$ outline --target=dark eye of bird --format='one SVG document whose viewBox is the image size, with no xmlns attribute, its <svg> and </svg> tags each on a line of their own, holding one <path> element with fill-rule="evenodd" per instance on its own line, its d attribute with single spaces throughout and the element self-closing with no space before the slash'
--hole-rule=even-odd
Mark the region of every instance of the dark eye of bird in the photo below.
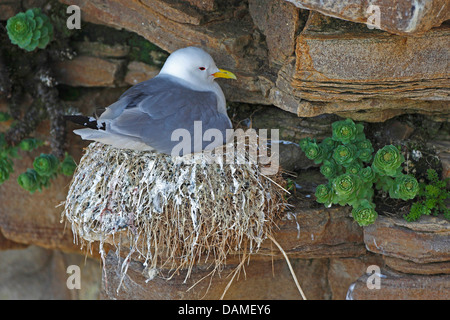
<svg viewBox="0 0 450 320">
<path fill-rule="evenodd" d="M 199 69 L 203 71 L 204 69 L 205 71 L 205 67 L 199 67 Z"/>
</svg>

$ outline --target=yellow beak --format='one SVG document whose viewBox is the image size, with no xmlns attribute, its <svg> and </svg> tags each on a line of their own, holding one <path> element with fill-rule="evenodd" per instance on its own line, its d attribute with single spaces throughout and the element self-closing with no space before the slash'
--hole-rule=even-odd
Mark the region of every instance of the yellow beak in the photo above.
<svg viewBox="0 0 450 320">
<path fill-rule="evenodd" d="M 219 69 L 219 71 L 213 74 L 212 75 L 216 78 L 223 78 L 232 79 L 236 79 L 236 76 L 231 72 L 223 69 Z"/>
</svg>

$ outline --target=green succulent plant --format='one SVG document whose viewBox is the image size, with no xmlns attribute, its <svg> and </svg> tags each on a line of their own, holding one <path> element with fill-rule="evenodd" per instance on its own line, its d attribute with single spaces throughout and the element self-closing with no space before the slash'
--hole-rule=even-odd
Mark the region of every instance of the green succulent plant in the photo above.
<svg viewBox="0 0 450 320">
<path fill-rule="evenodd" d="M 364 168 L 362 168 L 359 174 L 364 183 L 371 184 L 375 181 L 376 174 L 370 166 Z"/>
<path fill-rule="evenodd" d="M 350 119 L 332 123 L 332 137 L 325 138 L 322 142 L 318 143 L 309 137 L 301 140 L 299 146 L 305 152 L 306 156 L 317 164 L 321 164 L 320 171 L 328 180 L 328 184 L 322 184 L 317 187 L 315 194 L 317 202 L 322 203 L 327 208 L 333 204 L 353 206 L 352 216 L 360 226 L 366 226 L 374 222 L 378 216 L 373 202 L 374 188 L 388 192 L 392 198 L 406 200 L 413 199 L 418 191 L 418 181 L 412 176 L 403 174 L 401 165 L 405 161 L 399 149 L 392 145 L 385 146 L 373 156 L 374 149 L 371 142 L 365 137 L 363 124 L 356 124 Z"/>
<path fill-rule="evenodd" d="M 41 176 L 50 177 L 54 176 L 57 172 L 59 165 L 59 161 L 57 157 L 51 154 L 41 154 L 41 155 L 35 158 L 33 162 L 33 166 L 37 173 Z"/>
<path fill-rule="evenodd" d="M 19 144 L 19 148 L 23 151 L 31 151 L 43 145 L 43 141 L 38 139 L 32 138 L 22 140 Z"/>
<path fill-rule="evenodd" d="M 350 166 L 357 156 L 357 149 L 355 145 L 351 144 L 346 144 L 348 145 L 339 145 L 334 149 L 332 157 L 336 162 L 336 163 L 345 167 Z"/>
<path fill-rule="evenodd" d="M 337 177 L 332 180 L 332 185 L 340 205 L 343 205 L 355 203 L 358 199 L 359 194 L 361 185 L 361 180 L 355 175 L 350 173 L 346 173 Z"/>
<path fill-rule="evenodd" d="M 450 178 L 447 178 L 440 180 L 437 173 L 434 169 L 427 169 L 427 179 L 429 183 L 423 182 L 419 184 L 418 201 L 412 205 L 409 213 L 404 216 L 405 220 L 410 221 L 416 221 L 423 215 L 432 215 L 436 216 L 442 214 L 445 219 L 450 220 L 450 210 L 447 206 L 446 202 L 450 196 L 450 192 L 449 188 Z"/>
<path fill-rule="evenodd" d="M 356 222 L 357 221 L 360 226 L 366 226 L 371 224 L 374 223 L 378 216 L 377 212 L 375 210 L 375 204 L 372 203 L 365 199 L 357 206 L 352 209 L 352 215 Z"/>
<path fill-rule="evenodd" d="M 48 187 L 52 178 L 56 177 L 60 173 L 67 176 L 72 176 L 76 168 L 76 164 L 73 158 L 66 153 L 64 160 L 60 162 L 57 157 L 51 154 L 42 154 L 34 159 L 33 164 L 33 169 L 29 169 L 18 177 L 17 181 L 20 186 L 31 193 L 33 193 L 37 190 L 42 191 L 42 187 Z M 11 173 L 14 172 L 13 163 L 13 158 L 20 158 L 18 152 L 19 149 L 26 152 L 31 151 L 43 145 L 45 143 L 38 139 L 32 138 L 24 139 L 16 146 L 11 146 L 7 144 L 4 133 L 0 133 L 0 185 L 10 178 Z"/>
<path fill-rule="evenodd" d="M 60 165 L 60 169 L 61 173 L 67 176 L 72 176 L 77 166 L 72 156 L 66 154 L 65 158 L 64 159 L 61 163 Z"/>
<path fill-rule="evenodd" d="M 402 169 L 401 165 L 405 160 L 403 156 L 398 148 L 392 145 L 387 145 L 378 151 L 375 156 L 373 162 L 372 167 L 374 171 L 378 174 L 382 176 L 384 175 L 389 176 L 395 176 L 400 173 Z"/>
<path fill-rule="evenodd" d="M 9 146 L 6 142 L 4 133 L 0 133 L 0 185 L 4 182 L 9 179 L 10 175 L 14 170 L 13 169 L 13 158 L 17 157 L 17 149 L 18 148 Z"/>
<path fill-rule="evenodd" d="M 331 160 L 324 160 L 323 163 L 320 168 L 320 172 L 328 179 L 330 179 L 334 178 L 338 175 L 342 173 L 340 170 L 340 168 L 333 159 L 329 159 Z"/>
<path fill-rule="evenodd" d="M 35 170 L 33 169 L 26 169 L 28 170 L 24 173 L 20 174 L 18 178 L 18 184 L 24 189 L 30 192 L 30 193 L 34 193 L 36 190 L 41 188 L 41 184 L 40 181 L 39 176 Z"/>
<path fill-rule="evenodd" d="M 315 194 L 317 201 L 317 202 L 322 203 L 326 206 L 324 207 L 330 207 L 333 203 L 335 195 L 334 191 L 330 184 L 331 183 L 327 184 L 324 184 L 317 186 Z"/>
<path fill-rule="evenodd" d="M 25 12 L 21 12 L 14 16 L 8 19 L 6 28 L 10 40 L 14 44 L 27 51 L 32 51 L 38 48 L 42 49 L 46 47 L 53 37 L 53 27 L 48 17 L 44 14 L 43 14 L 39 8 L 32 8 L 34 9 L 29 9 Z"/>
<path fill-rule="evenodd" d="M 419 184 L 417 180 L 413 176 L 409 175 L 402 174 L 394 178 L 394 182 L 390 188 L 389 193 L 389 197 L 396 199 L 409 200 L 414 198 L 417 194 L 419 190 Z"/>
<path fill-rule="evenodd" d="M 348 144 L 355 141 L 359 138 L 363 131 L 363 126 L 360 124 L 356 124 L 350 119 L 346 119 L 342 121 L 337 121 L 332 124 L 332 139 L 336 141 L 344 144 Z"/>
<path fill-rule="evenodd" d="M 11 118 L 11 117 L 8 113 L 4 112 L 0 112 L 0 122 L 4 122 L 10 120 Z"/>
<path fill-rule="evenodd" d="M 317 164 L 322 162 L 325 154 L 325 151 L 323 147 L 314 142 L 310 142 L 305 146 L 304 151 L 308 159 L 312 160 Z"/>
</svg>

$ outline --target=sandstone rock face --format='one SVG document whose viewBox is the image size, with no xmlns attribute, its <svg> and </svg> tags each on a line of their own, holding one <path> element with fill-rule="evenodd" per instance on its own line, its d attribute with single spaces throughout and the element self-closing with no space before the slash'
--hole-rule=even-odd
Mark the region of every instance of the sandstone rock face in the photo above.
<svg viewBox="0 0 450 320">
<path fill-rule="evenodd" d="M 302 209 L 286 214 L 282 221 L 278 225 L 279 229 L 275 235 L 276 239 L 287 253 L 294 257 L 311 258 L 359 256 L 365 254 L 365 249 L 362 243 L 362 231 L 351 218 L 349 208 L 337 206 L 328 210 L 321 209 L 312 209 L 308 210 Z M 270 254 L 267 249 L 273 246 L 270 241 L 266 241 L 263 246 L 262 254 Z M 275 251 L 275 254 L 280 254 Z"/>
<path fill-rule="evenodd" d="M 409 38 L 390 35 L 382 32 L 374 32 L 364 27 L 346 30 L 347 23 L 338 24 L 335 20 L 318 14 L 312 14 L 305 29 L 297 39 L 296 54 L 296 68 L 293 78 L 292 85 L 296 96 L 311 101 L 333 101 L 337 100 L 356 101 L 362 98 L 383 98 L 387 99 L 402 98 L 417 100 L 448 100 L 448 90 L 431 90 L 435 87 L 445 87 L 448 71 L 447 59 L 449 46 L 446 40 L 450 35 L 450 28 L 442 27 L 429 32 L 424 36 Z"/>
<path fill-rule="evenodd" d="M 363 121 L 380 122 L 404 113 L 421 113 L 431 115 L 442 121 L 449 118 L 449 69 L 446 63 L 450 58 L 450 26 L 442 21 L 448 19 L 449 11 L 446 1 L 422 2 L 405 1 L 393 2 L 388 0 L 378 1 L 294 1 L 272 0 L 240 2 L 146 0 L 142 1 L 115 0 L 106 3 L 102 1 L 60 0 L 62 3 L 79 5 L 86 21 L 134 31 L 163 49 L 171 52 L 181 47 L 192 45 L 206 48 L 221 67 L 228 69 L 238 75 L 238 81 L 221 81 L 228 100 L 252 103 L 271 104 L 302 117 L 310 117 L 331 113 Z M 368 15 L 365 9 L 370 5 L 378 5 L 381 10 L 381 28 L 389 32 L 369 28 L 365 25 L 324 16 L 320 13 L 357 22 L 366 22 Z"/>
<path fill-rule="evenodd" d="M 0 231 L 4 237 L 12 241 L 23 244 L 33 244 L 48 248 L 57 248 L 81 253 L 80 248 L 74 241 L 71 229 L 60 223 L 62 209 L 57 207 L 65 200 L 67 188 L 71 178 L 60 176 L 52 182 L 50 189 L 45 190 L 41 193 L 37 192 L 32 196 L 18 185 L 17 180 L 18 175 L 32 167 L 33 156 L 39 155 L 39 153 L 35 153 L 31 155 L 24 155 L 20 161 L 15 161 L 15 171 L 11 176 L 9 180 L 0 185 L 0 196 L 2 199 L 2 204 L 0 218 Z"/>
<path fill-rule="evenodd" d="M 351 285 L 347 294 L 347 299 L 352 300 L 448 300 L 450 289 L 450 275 L 439 275 L 429 276 L 405 274 L 382 268 L 379 280 L 379 288 L 371 287 L 370 284 L 375 284 L 373 278 L 374 274 L 361 276 L 355 283 Z M 369 281 L 369 287 L 367 284 Z"/>
<path fill-rule="evenodd" d="M 108 87 L 115 86 L 116 74 L 120 70 L 122 62 L 119 60 L 110 60 L 87 56 L 78 56 L 73 59 L 54 63 L 52 67 L 55 73 L 58 83 L 67 84 L 74 86 L 97 87 Z"/>
<path fill-rule="evenodd" d="M 404 35 L 419 34 L 427 31 L 434 27 L 438 26 L 444 21 L 450 19 L 450 6 L 448 2 L 444 0 L 438 1 L 423 1 L 403 0 L 399 1 L 389 0 L 366 0 L 362 1 L 352 0 L 331 1 L 325 0 L 286 0 L 301 8 L 315 10 L 323 14 L 355 22 L 364 23 L 395 34 Z M 376 13 L 380 16 L 375 17 Z"/>
<path fill-rule="evenodd" d="M 401 218 L 381 217 L 373 224 L 364 228 L 364 240 L 367 250 L 388 256 L 411 261 L 418 263 L 428 263 L 450 261 L 450 221 L 441 218 L 429 216 L 424 216 L 416 222 L 407 222 Z"/>
<path fill-rule="evenodd" d="M 130 299 L 147 300 L 192 300 L 209 299 L 218 300 L 222 296 L 231 277 L 227 277 L 238 266 L 234 264 L 227 265 L 221 277 L 215 276 L 211 279 L 210 271 L 195 266 L 190 278 L 186 280 L 186 271 L 184 270 L 167 281 L 159 274 L 151 280 L 147 281 L 149 275 L 143 274 L 144 268 L 141 262 L 132 261 L 119 291 L 117 291 L 120 281 L 120 266 L 123 262 L 123 258 L 118 257 L 110 250 L 106 260 L 106 278 L 109 286 L 103 286 L 101 299 L 113 299 L 126 300 Z M 293 281 L 286 264 L 283 260 L 267 261 L 256 261 L 250 260 L 249 264 L 245 266 L 245 277 L 242 271 L 239 277 L 232 284 L 223 299 L 238 300 L 252 299 L 259 300 L 281 300 L 290 299 L 301 300 L 301 296 Z M 327 269 L 326 260 L 307 260 L 295 259 L 291 262 L 299 280 L 300 284 L 308 299 L 326 299 L 330 297 L 326 283 L 320 279 L 326 277 Z M 310 274 L 315 276 L 305 277 L 301 274 Z"/>
<path fill-rule="evenodd" d="M 261 114 L 250 121 L 253 128 L 280 127 L 280 139 L 286 140 L 282 167 L 299 173 L 299 193 L 294 196 L 290 210 L 281 220 L 274 236 L 287 253 L 308 299 L 385 299 L 442 299 L 449 296 L 450 252 L 448 221 L 433 217 L 425 217 L 413 224 L 394 218 L 380 216 L 376 224 L 362 229 L 350 217 L 350 208 L 341 207 L 323 208 L 314 203 L 313 194 L 317 181 L 316 170 L 302 155 L 295 142 L 308 135 L 320 139 L 330 135 L 330 123 L 342 116 L 364 121 L 379 122 L 406 113 L 424 113 L 442 121 L 449 120 L 449 83 L 450 24 L 441 22 L 448 19 L 448 3 L 443 1 L 396 1 L 392 11 L 386 11 L 392 0 L 367 1 L 201 0 L 92 0 L 59 0 L 64 3 L 80 5 L 84 21 L 136 32 L 169 52 L 188 45 L 204 47 L 212 54 L 219 66 L 238 74 L 238 81 L 221 81 L 228 100 L 261 104 Z M 29 168 L 35 153 L 16 161 L 16 171 L 9 181 L 0 186 L 0 251 L 0 269 L 22 278 L 27 271 L 43 280 L 27 297 L 37 297 L 43 286 L 52 287 L 53 294 L 43 297 L 74 298 L 72 293 L 58 286 L 66 281 L 65 262 L 80 263 L 59 251 L 84 253 L 74 241 L 70 227 L 60 223 L 62 207 L 57 207 L 64 199 L 71 178 L 59 177 L 48 190 L 31 196 L 16 184 L 17 175 Z M 156 75 L 157 68 L 128 59 L 130 47 L 120 44 L 110 46 L 97 42 L 81 41 L 74 44 L 79 54 L 74 60 L 55 63 L 54 68 L 60 82 L 70 86 L 91 87 L 72 105 L 85 114 L 91 114 L 96 107 L 105 107 L 116 100 L 127 87 Z M 235 256 L 230 256 L 222 277 L 214 277 L 208 290 L 209 278 L 188 290 L 198 280 L 208 275 L 205 266 L 197 266 L 187 283 L 182 272 L 169 281 L 157 277 L 147 283 L 141 260 L 132 261 L 119 294 L 115 292 L 120 281 L 117 267 L 124 260 L 110 252 L 106 260 L 102 299 L 186 299 L 219 298 L 230 278 L 225 277 L 237 266 Z M 259 252 L 231 286 L 225 299 L 301 299 L 282 255 L 271 241 L 266 241 Z M 0 20 L 5 20 L 22 9 L 35 5 L 39 0 L 8 1 L 0 0 Z M 382 16 L 381 31 L 369 29 L 364 24 L 370 16 L 364 9 L 370 4 L 380 5 Z M 381 290 L 367 289 L 367 268 L 374 265 L 381 268 Z M 450 160 L 447 140 L 433 141 L 444 166 L 444 176 L 449 176 Z M 412 135 L 410 128 L 389 122 L 385 133 L 399 140 L 407 139 Z M 78 160 L 86 143 L 71 134 L 71 153 Z M 25 264 L 35 264 L 42 272 L 28 268 L 13 270 L 17 256 L 26 256 Z M 0 295 L 19 285 L 4 278 L 0 283 Z M 266 107 L 271 104 L 288 112 Z M 11 123 L 0 123 L 2 131 Z M 91 251 L 98 259 L 98 247 Z M 46 124 L 39 131 L 49 132 Z"/>
<path fill-rule="evenodd" d="M 133 61 L 128 64 L 126 74 L 124 80 L 126 84 L 130 85 L 134 85 L 141 82 L 152 78 L 158 74 L 160 69 L 155 66 L 151 66 L 141 62 Z"/>
<path fill-rule="evenodd" d="M 377 274 L 372 272 L 364 274 L 354 283 L 350 286 L 347 295 L 347 299 L 375 300 L 382 299 L 386 300 L 429 299 L 437 300 L 448 299 L 450 291 L 450 221 L 436 217 L 424 216 L 416 222 L 409 223 L 400 218 L 393 218 L 380 216 L 374 224 L 364 228 L 364 241 L 367 249 L 384 257 L 385 266 L 379 264 L 375 264 L 381 274 Z M 377 282 L 374 277 L 378 277 L 378 287 L 371 286 Z"/>
<path fill-rule="evenodd" d="M 285 110 L 293 112 L 300 116 L 315 116 L 325 113 L 334 113 L 344 116 L 350 116 L 356 120 L 375 121 L 383 121 L 406 110 L 413 112 L 419 110 L 428 114 L 441 114 L 445 117 L 449 116 L 448 99 L 449 94 L 448 82 L 449 70 L 446 65 L 449 49 L 447 38 L 450 34 L 450 29 L 444 26 L 419 37 L 407 38 L 370 30 L 362 26 L 349 28 L 349 23 L 325 17 L 316 13 L 312 13 L 306 26 L 297 38 L 296 56 L 281 68 L 275 87 L 271 88 L 269 95 L 274 104 Z"/>
<path fill-rule="evenodd" d="M 98 299 L 100 293 L 101 273 L 99 266 L 99 261 L 89 258 L 85 259 L 82 255 L 64 253 L 57 250 L 50 250 L 35 246 L 31 246 L 25 249 L 17 250 L 0 251 L 0 296 L 2 300 L 59 300 Z M 75 266 L 80 268 L 80 289 L 74 289 L 68 288 L 67 283 L 68 277 L 73 273 L 67 273 L 68 266 Z"/>
</svg>

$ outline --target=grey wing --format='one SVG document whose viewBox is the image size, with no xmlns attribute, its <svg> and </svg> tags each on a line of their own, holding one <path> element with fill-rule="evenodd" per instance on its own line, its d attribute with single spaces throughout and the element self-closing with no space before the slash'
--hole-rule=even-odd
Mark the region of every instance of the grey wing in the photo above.
<svg viewBox="0 0 450 320">
<path fill-rule="evenodd" d="M 232 128 L 228 116 L 217 111 L 217 99 L 215 93 L 194 91 L 176 83 L 164 80 L 155 83 L 144 83 L 137 88 L 133 87 L 122 96 L 120 100 L 128 99 L 126 106 L 120 105 L 110 113 L 115 118 L 103 119 L 103 114 L 100 120 L 105 120 L 107 131 L 117 135 L 123 135 L 138 139 L 160 152 L 168 154 L 174 154 L 181 155 L 213 148 L 226 142 L 226 129 Z M 206 139 L 202 139 L 207 131 Z M 117 115 L 119 109 L 123 110 Z"/>
</svg>

